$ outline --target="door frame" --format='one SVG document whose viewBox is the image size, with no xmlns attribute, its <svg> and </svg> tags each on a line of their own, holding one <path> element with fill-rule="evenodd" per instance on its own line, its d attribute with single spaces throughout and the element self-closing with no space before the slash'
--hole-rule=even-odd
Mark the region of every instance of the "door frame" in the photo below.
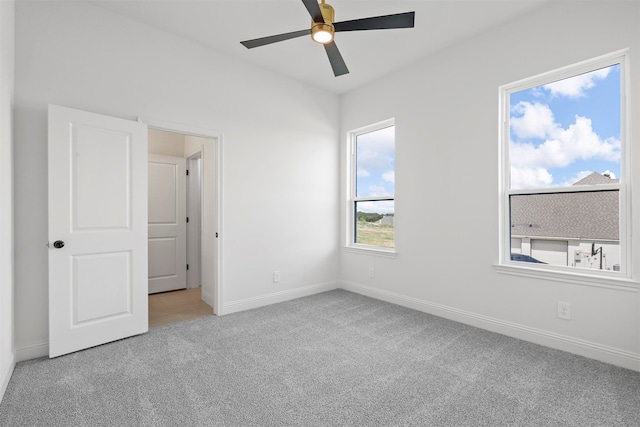
<svg viewBox="0 0 640 427">
<path fill-rule="evenodd" d="M 223 232 L 222 186 L 222 158 L 223 154 L 222 133 L 218 131 L 153 119 L 138 117 L 138 121 L 147 124 L 148 128 L 199 137 L 207 139 L 202 149 L 201 178 L 202 191 L 201 208 L 201 260 L 210 260 L 214 262 L 201 262 L 202 298 L 206 303 L 212 306 L 214 315 L 223 315 L 223 263 L 222 244 Z M 209 175 L 213 169 L 213 177 Z"/>
<path fill-rule="evenodd" d="M 202 243 L 201 245 L 202 233 L 202 228 L 200 225 L 200 236 L 198 245 L 194 245 L 190 237 L 191 236 L 189 227 L 192 225 L 192 207 L 193 201 L 191 196 L 192 190 L 192 184 L 194 179 L 193 168 L 193 164 L 196 160 L 200 162 L 200 166 L 198 171 L 197 184 L 199 190 L 197 198 L 197 203 L 199 214 L 199 221 L 202 222 L 202 175 L 201 171 L 202 159 L 202 149 L 186 158 L 186 168 L 189 172 L 186 181 L 186 212 L 187 216 L 191 220 L 187 223 L 186 242 L 186 256 L 188 268 L 186 272 L 187 273 L 186 286 L 189 290 L 191 282 L 191 276 L 194 270 L 191 266 L 193 264 L 194 258 L 198 260 L 197 264 L 198 270 L 198 282 L 201 286 Z M 192 252 L 194 246 L 198 247 L 197 254 L 197 258 Z"/>
</svg>

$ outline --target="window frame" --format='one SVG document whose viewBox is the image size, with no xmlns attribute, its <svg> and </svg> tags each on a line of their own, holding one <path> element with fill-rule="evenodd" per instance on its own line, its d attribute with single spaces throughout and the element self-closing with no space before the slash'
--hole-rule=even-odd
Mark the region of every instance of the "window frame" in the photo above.
<svg viewBox="0 0 640 427">
<path fill-rule="evenodd" d="M 352 130 L 347 133 L 348 149 L 348 155 L 349 159 L 347 166 L 348 187 L 347 192 L 348 196 L 346 218 L 346 237 L 345 248 L 350 251 L 370 254 L 387 257 L 395 257 L 397 253 L 397 244 L 396 235 L 397 225 L 395 185 L 394 186 L 394 194 L 390 196 L 370 197 L 356 197 L 357 185 L 357 156 L 356 149 L 358 136 L 390 127 L 395 127 L 395 117 L 385 120 Z M 379 201 L 390 201 L 394 201 L 394 247 L 390 248 L 381 246 L 369 245 L 355 242 L 356 224 L 356 205 L 358 202 Z M 394 154 L 395 152 L 395 139 L 394 137 Z"/>
<path fill-rule="evenodd" d="M 499 251 L 499 262 L 495 265 L 497 272 L 576 283 L 610 287 L 626 287 L 630 285 L 636 288 L 638 283 L 633 280 L 632 249 L 632 241 L 630 229 L 631 213 L 631 177 L 630 173 L 631 155 L 630 126 L 629 55 L 628 48 L 508 84 L 499 87 Z M 588 185 L 514 190 L 510 188 L 511 169 L 509 153 L 510 145 L 510 94 L 617 64 L 620 66 L 621 103 L 620 118 L 620 148 L 621 154 L 619 183 L 599 185 Z M 619 190 L 619 238 L 621 271 L 595 270 L 544 264 L 534 264 L 511 261 L 511 226 L 510 197 L 514 195 L 572 192 Z"/>
</svg>

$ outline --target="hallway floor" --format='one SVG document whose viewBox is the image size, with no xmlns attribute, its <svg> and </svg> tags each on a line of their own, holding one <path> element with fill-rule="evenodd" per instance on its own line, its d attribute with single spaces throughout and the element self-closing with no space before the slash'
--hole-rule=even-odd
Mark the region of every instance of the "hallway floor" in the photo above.
<svg viewBox="0 0 640 427">
<path fill-rule="evenodd" d="M 201 299 L 201 287 L 197 288 L 187 289 L 153 294 L 149 295 L 149 327 L 153 327 L 161 325 L 173 323 L 214 314 L 212 308 Z"/>
</svg>

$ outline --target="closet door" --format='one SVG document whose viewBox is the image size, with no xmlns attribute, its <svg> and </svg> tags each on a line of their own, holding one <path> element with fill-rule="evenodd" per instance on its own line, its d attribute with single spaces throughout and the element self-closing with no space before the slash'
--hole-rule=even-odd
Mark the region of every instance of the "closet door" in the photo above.
<svg viewBox="0 0 640 427">
<path fill-rule="evenodd" d="M 148 226 L 149 281 L 148 285 L 149 293 L 155 293 L 186 288 L 186 158 L 153 154 L 149 154 L 148 168 L 149 180 L 148 209 L 149 213 Z"/>
</svg>

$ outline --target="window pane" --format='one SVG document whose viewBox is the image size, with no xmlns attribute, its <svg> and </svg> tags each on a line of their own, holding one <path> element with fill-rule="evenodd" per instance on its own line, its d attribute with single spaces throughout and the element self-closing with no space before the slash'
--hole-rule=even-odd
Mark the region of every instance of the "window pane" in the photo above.
<svg viewBox="0 0 640 427">
<path fill-rule="evenodd" d="M 619 190 L 593 191 L 510 195 L 511 241 L 511 260 L 535 263 L 542 262 L 552 265 L 619 271 L 620 267 L 619 224 Z"/>
<path fill-rule="evenodd" d="M 355 213 L 356 223 L 354 228 L 355 232 L 354 243 L 394 248 L 394 227 L 395 223 L 394 210 L 394 200 L 386 200 L 384 201 L 365 201 L 355 202 Z"/>
<path fill-rule="evenodd" d="M 392 126 L 356 136 L 356 197 L 370 197 L 393 196 L 395 191 L 395 127 Z"/>
<path fill-rule="evenodd" d="M 526 189 L 583 184 L 591 185 L 616 182 L 620 174 L 621 101 L 620 64 L 611 66 L 510 94 L 510 154 L 510 189 Z"/>
<path fill-rule="evenodd" d="M 509 198 L 510 228 L 510 259 L 514 261 L 587 269 L 621 271 L 619 190 L 597 191 L 598 185 L 619 183 L 621 159 L 621 78 L 620 65 L 616 64 L 553 82 L 509 94 L 509 158 L 511 194 Z M 532 194 L 517 194 L 520 189 L 554 188 L 563 186 L 564 192 Z"/>
</svg>

